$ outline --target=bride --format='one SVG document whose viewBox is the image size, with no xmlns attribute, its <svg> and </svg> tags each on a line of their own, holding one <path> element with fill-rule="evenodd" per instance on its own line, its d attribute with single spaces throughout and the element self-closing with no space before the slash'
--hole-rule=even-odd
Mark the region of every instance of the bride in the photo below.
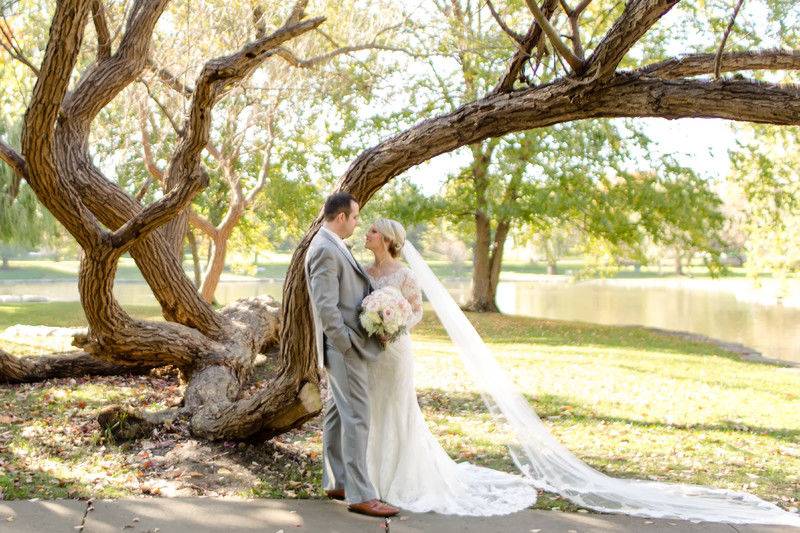
<svg viewBox="0 0 800 533">
<path fill-rule="evenodd" d="M 413 379 L 413 349 L 410 336 L 407 332 L 385 347 L 385 351 L 369 366 L 370 428 L 368 447 L 368 474 L 382 500 L 413 512 L 433 511 L 445 514 L 472 515 L 508 514 L 529 507 L 536 501 L 536 489 L 556 493 L 581 506 L 602 512 L 621 513 L 636 516 L 735 523 L 779 524 L 800 526 L 800 517 L 749 494 L 691 485 L 613 478 L 591 468 L 556 441 L 502 369 L 461 310 L 412 245 L 405 241 L 405 229 L 396 220 L 378 219 L 368 230 L 364 245 L 374 254 L 374 262 L 367 270 L 375 289 L 390 286 L 398 288 L 415 311 L 407 326 L 408 331 L 422 319 L 422 290 L 452 339 L 492 415 L 511 429 L 516 441 L 509 445 L 510 454 L 524 478 L 466 463 L 456 463 L 445 452 L 427 427 L 418 404 Z M 399 259 L 401 251 L 409 266 L 404 266 Z"/>
<path fill-rule="evenodd" d="M 525 478 L 465 463 L 457 463 L 450 458 L 429 430 L 418 404 L 413 379 L 413 355 L 410 335 L 406 332 L 386 347 L 384 352 L 369 366 L 370 429 L 367 450 L 368 475 L 382 500 L 413 512 L 433 511 L 444 514 L 469 515 L 492 515 L 513 513 L 535 504 L 537 491 Z M 397 221 L 379 218 L 368 230 L 364 245 L 375 255 L 374 263 L 366 270 L 375 289 L 396 286 L 410 303 L 413 313 L 407 327 L 407 332 L 422 319 L 422 295 L 413 273 L 398 260 L 405 238 L 405 230 Z"/>
</svg>

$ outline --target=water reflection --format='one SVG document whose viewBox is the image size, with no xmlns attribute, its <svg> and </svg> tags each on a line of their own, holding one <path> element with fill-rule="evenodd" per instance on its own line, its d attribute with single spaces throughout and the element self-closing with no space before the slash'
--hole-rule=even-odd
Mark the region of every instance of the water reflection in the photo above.
<svg viewBox="0 0 800 533">
<path fill-rule="evenodd" d="M 631 287 L 593 283 L 503 282 L 498 286 L 498 304 L 502 312 L 545 318 L 582 321 L 612 325 L 634 324 L 695 332 L 732 342 L 738 342 L 754 348 L 768 357 L 800 361 L 800 330 L 796 326 L 800 321 L 800 309 L 742 302 L 729 292 L 714 292 L 683 288 L 655 287 Z M 280 300 L 282 284 L 280 280 L 221 282 L 217 292 L 218 302 L 225 304 L 240 298 L 267 294 Z M 78 300 L 77 282 L 24 283 L 0 284 L 0 294 L 29 294 L 43 295 L 53 300 Z M 115 294 L 122 303 L 143 305 L 156 304 L 153 295 L 143 282 L 116 282 Z M 444 282 L 458 301 L 464 303 L 469 295 L 470 281 L 449 281 Z"/>
</svg>

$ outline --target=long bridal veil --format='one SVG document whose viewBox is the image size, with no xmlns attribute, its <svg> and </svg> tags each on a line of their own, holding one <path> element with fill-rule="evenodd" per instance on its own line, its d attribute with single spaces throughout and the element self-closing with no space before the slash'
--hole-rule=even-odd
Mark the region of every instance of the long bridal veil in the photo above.
<svg viewBox="0 0 800 533">
<path fill-rule="evenodd" d="M 610 477 L 588 466 L 563 446 L 552 436 L 524 397 L 520 394 L 462 311 L 411 243 L 406 241 L 403 251 L 406 260 L 440 320 L 459 351 L 462 361 L 477 385 L 490 412 L 508 425 L 517 441 L 508 446 L 516 465 L 536 488 L 558 494 L 581 506 L 602 512 L 627 514 L 636 516 L 735 523 L 800 525 L 800 515 L 793 514 L 750 494 L 686 484 L 676 484 Z"/>
</svg>

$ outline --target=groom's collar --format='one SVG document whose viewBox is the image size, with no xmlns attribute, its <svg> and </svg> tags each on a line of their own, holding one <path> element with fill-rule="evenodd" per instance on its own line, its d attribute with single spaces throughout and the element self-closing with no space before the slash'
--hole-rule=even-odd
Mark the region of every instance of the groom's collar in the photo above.
<svg viewBox="0 0 800 533">
<path fill-rule="evenodd" d="M 369 277 L 358 262 L 355 259 L 343 240 L 333 232 L 324 226 L 320 226 L 320 233 L 335 245 L 336 245 L 354 269 L 358 272 L 369 282 Z"/>
<path fill-rule="evenodd" d="M 337 234 L 323 225 L 322 227 L 321 225 L 321 230 L 328 234 L 331 238 L 332 237 L 337 244 L 341 244 L 341 245 L 346 247 L 346 245 L 343 239 Z"/>
</svg>

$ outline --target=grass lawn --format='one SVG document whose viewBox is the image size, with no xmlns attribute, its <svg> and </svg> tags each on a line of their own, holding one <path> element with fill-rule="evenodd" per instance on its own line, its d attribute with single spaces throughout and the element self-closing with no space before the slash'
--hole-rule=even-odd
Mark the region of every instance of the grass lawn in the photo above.
<svg viewBox="0 0 800 533">
<path fill-rule="evenodd" d="M 744 362 L 711 345 L 686 341 L 639 329 L 589 325 L 510 316 L 470 314 L 470 318 L 555 436 L 586 463 L 615 476 L 704 484 L 755 493 L 786 508 L 798 507 L 800 490 L 800 369 Z M 320 497 L 320 419 L 265 444 L 207 443 L 191 438 L 181 424 L 139 442 L 117 444 L 106 441 L 93 418 L 97 410 L 112 401 L 153 408 L 164 407 L 180 396 L 180 386 L 175 376 L 167 372 L 155 376 L 56 380 L 41 384 L 0 387 L 0 488 L 4 498 L 117 497 L 143 494 Z M 433 431 L 452 457 L 510 471 L 515 470 L 504 448 L 508 435 L 494 423 L 436 318 L 429 313 L 415 331 L 416 382 L 420 404 Z M 15 304 L 11 320 L 8 306 L 0 305 L 0 325 L 37 319 L 49 324 L 80 325 L 82 320 L 76 303 L 54 309 L 52 304 Z M 574 509 L 569 503 L 545 493 L 536 507 Z M 158 316 L 158 308 L 130 309 L 139 316 Z"/>
</svg>

